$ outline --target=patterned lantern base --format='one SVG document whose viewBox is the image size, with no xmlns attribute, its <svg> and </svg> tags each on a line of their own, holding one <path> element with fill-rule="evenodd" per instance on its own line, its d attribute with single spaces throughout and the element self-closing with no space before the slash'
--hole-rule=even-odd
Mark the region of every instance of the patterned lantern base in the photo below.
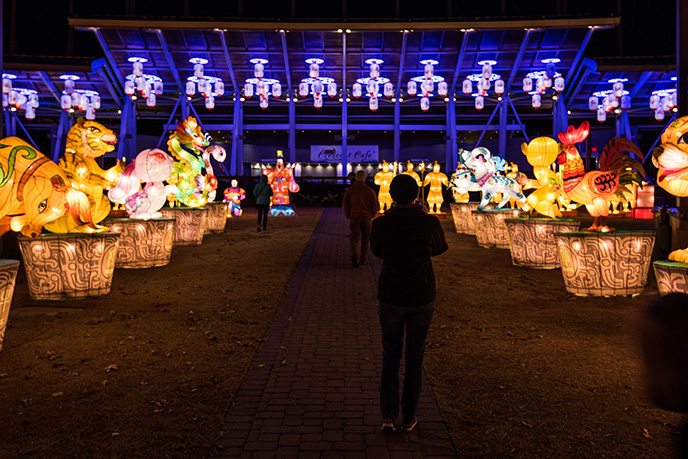
<svg viewBox="0 0 688 459">
<path fill-rule="evenodd" d="M 484 209 L 482 210 L 473 210 L 472 215 L 475 221 L 475 233 L 478 246 L 486 248 L 510 248 L 510 243 L 509 234 L 505 223 L 505 219 L 524 218 L 528 216 L 528 212 L 518 209 Z"/>
<path fill-rule="evenodd" d="M 223 202 L 207 202 L 204 207 L 208 209 L 208 214 L 204 234 L 215 233 L 220 233 L 224 232 L 227 219 L 227 210 L 228 204 Z"/>
<path fill-rule="evenodd" d="M 472 210 L 477 210 L 480 203 L 476 201 L 477 202 L 450 203 L 451 212 L 456 232 L 459 234 L 475 235 L 475 218 L 472 214 Z M 485 209 L 494 209 L 494 204 L 490 203 L 486 205 Z"/>
<path fill-rule="evenodd" d="M 616 231 L 607 233 L 595 232 L 578 232 L 558 233 L 554 235 L 558 248 L 564 282 L 567 291 L 577 295 L 602 295 L 606 296 L 621 295 L 636 295 L 642 292 L 646 284 L 655 237 L 655 231 Z"/>
<path fill-rule="evenodd" d="M 115 266 L 125 268 L 146 268 L 167 265 L 170 260 L 173 244 L 175 223 L 174 219 L 164 218 L 147 220 L 124 218 L 108 218 L 104 222 L 113 232 L 121 233 L 117 251 Z"/>
<path fill-rule="evenodd" d="M 512 261 L 514 265 L 535 268 L 551 269 L 558 268 L 560 265 L 557 247 L 553 233 L 579 231 L 581 221 L 568 219 L 522 218 L 519 219 L 506 219 L 505 223 L 509 233 Z"/>
<path fill-rule="evenodd" d="M 110 291 L 120 233 L 104 232 L 89 234 L 80 233 L 66 234 L 42 234 L 35 238 L 29 238 L 19 235 L 18 239 L 27 276 L 30 296 L 34 299 L 55 299 L 107 295 Z"/>
<path fill-rule="evenodd" d="M 0 261 L 0 351 L 2 347 L 9 314 L 18 268 L 19 269 L 20 261 L 4 259 Z"/>
<path fill-rule="evenodd" d="M 674 292 L 688 293 L 688 264 L 667 260 L 655 261 L 653 265 L 658 287 L 659 293 L 663 295 Z"/>
<path fill-rule="evenodd" d="M 172 218 L 176 220 L 173 243 L 175 245 L 199 245 L 202 243 L 207 216 L 209 212 L 207 208 L 162 208 L 160 211 L 164 218 Z"/>
</svg>

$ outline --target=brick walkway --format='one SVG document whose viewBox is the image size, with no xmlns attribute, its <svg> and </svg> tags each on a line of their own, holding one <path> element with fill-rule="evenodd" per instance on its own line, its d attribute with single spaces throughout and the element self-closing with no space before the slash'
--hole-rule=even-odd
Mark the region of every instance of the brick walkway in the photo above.
<svg viewBox="0 0 688 459">
<path fill-rule="evenodd" d="M 348 225 L 340 209 L 325 209 L 291 279 L 276 315 L 239 389 L 210 454 L 212 458 L 416 458 L 456 457 L 429 385 L 425 380 L 418 414 L 419 424 L 413 432 L 380 433 L 381 420 L 378 405 L 378 385 L 381 366 L 381 343 L 376 304 L 376 280 L 380 267 L 379 261 L 371 253 L 368 265 L 354 269 L 350 265 Z"/>
</svg>

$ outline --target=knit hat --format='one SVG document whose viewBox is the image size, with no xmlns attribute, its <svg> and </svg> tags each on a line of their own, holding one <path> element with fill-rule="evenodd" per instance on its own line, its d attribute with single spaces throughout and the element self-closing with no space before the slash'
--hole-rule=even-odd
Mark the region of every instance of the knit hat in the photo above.
<svg viewBox="0 0 688 459">
<path fill-rule="evenodd" d="M 397 204 L 408 204 L 414 201 L 417 197 L 419 192 L 419 188 L 416 181 L 412 176 L 406 174 L 402 174 L 394 177 L 390 185 L 389 191 L 392 198 Z"/>
<path fill-rule="evenodd" d="M 356 181 L 361 182 L 365 182 L 366 178 L 366 172 L 363 170 L 358 170 L 356 173 Z"/>
</svg>

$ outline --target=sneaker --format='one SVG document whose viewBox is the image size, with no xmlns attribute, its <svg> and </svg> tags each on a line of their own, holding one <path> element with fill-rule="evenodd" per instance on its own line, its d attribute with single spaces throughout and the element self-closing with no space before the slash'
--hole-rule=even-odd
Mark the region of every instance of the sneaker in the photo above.
<svg viewBox="0 0 688 459">
<path fill-rule="evenodd" d="M 381 431 L 388 432 L 392 432 L 396 431 L 393 420 L 391 419 L 384 419 L 382 423 L 381 430 Z"/>
<path fill-rule="evenodd" d="M 417 418 L 414 418 L 412 421 L 403 423 L 402 428 L 404 431 L 409 432 L 413 430 L 417 424 Z"/>
</svg>

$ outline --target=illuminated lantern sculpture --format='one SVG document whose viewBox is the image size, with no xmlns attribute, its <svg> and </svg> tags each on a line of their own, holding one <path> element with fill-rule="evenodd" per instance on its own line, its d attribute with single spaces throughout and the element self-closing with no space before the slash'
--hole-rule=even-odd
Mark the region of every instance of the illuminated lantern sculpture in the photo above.
<svg viewBox="0 0 688 459">
<path fill-rule="evenodd" d="M 295 214 L 290 202 L 289 192 L 297 192 L 301 189 L 295 179 L 293 172 L 295 165 L 285 164 L 284 163 L 282 150 L 277 150 L 277 161 L 274 168 L 262 167 L 263 173 L 268 179 L 268 183 L 271 187 L 273 191 L 273 195 L 272 202 L 269 214 L 273 216 L 294 216 Z"/>
<path fill-rule="evenodd" d="M 209 135 L 202 132 L 201 128 L 195 118 L 190 117 L 185 120 L 177 123 L 175 132 L 170 135 L 168 142 L 168 150 L 176 160 L 170 175 L 166 181 L 170 184 L 176 186 L 178 191 L 174 194 L 168 194 L 168 202 L 172 208 L 178 203 L 191 207 L 201 207 L 210 200 L 214 199 L 215 192 L 217 187 L 217 180 L 212 171 L 209 160 L 210 153 L 219 162 L 223 161 L 224 149 L 213 149 L 210 143 L 211 139 Z"/>
<path fill-rule="evenodd" d="M 396 174 L 396 163 L 392 164 L 388 164 L 385 159 L 383 160 L 380 171 L 374 176 L 374 183 L 379 186 L 378 199 L 380 207 L 380 212 L 383 213 L 387 210 L 390 209 L 393 201 L 389 192 L 390 185 L 392 180 Z"/>
<path fill-rule="evenodd" d="M 557 159 L 563 179 L 562 183 L 564 194 L 569 200 L 585 206 L 589 213 L 594 218 L 592 226 L 586 230 L 606 232 L 614 230 L 606 225 L 606 221 L 609 211 L 609 201 L 618 192 L 628 190 L 628 186 L 632 184 L 641 185 L 645 172 L 640 162 L 624 152 L 629 152 L 642 160 L 643 155 L 635 144 L 627 139 L 621 137 L 613 138 L 608 142 L 599 158 L 599 170 L 586 172 L 583 161 L 575 145 L 586 139 L 589 132 L 589 124 L 585 121 L 579 128 L 569 127 L 566 133 L 561 132 L 558 136 L 561 143 L 561 153 Z"/>
<path fill-rule="evenodd" d="M 0 259 L 0 350 L 2 350 L 5 332 L 7 325 L 11 303 L 13 295 L 15 283 L 20 262 L 16 260 Z"/>
<path fill-rule="evenodd" d="M 177 187 L 172 185 L 164 185 L 163 181 L 168 178 L 174 165 L 174 159 L 162 150 L 156 149 L 152 150 L 146 149 L 138 154 L 134 162 L 128 166 L 122 174 L 118 184 L 108 192 L 108 196 L 111 201 L 123 204 L 131 219 L 141 219 L 162 218 L 162 214 L 158 211 L 165 204 L 168 194 L 173 194 L 177 192 Z M 140 182 L 146 182 L 144 188 L 140 190 Z"/>
<path fill-rule="evenodd" d="M 174 208 L 162 208 L 160 211 L 164 219 L 175 219 L 173 245 L 198 245 L 202 244 L 209 210 L 205 207 L 195 208 L 189 208 L 178 207 Z"/>
<path fill-rule="evenodd" d="M 104 221 L 114 232 L 120 234 L 117 246 L 115 262 L 115 267 L 135 269 L 163 266 L 169 263 L 173 246 L 174 232 L 176 221 L 172 218 L 158 218 L 147 220 L 124 218 L 109 218 Z"/>
<path fill-rule="evenodd" d="M 428 173 L 425 177 L 422 183 L 423 187 L 430 185 L 426 200 L 429 207 L 429 213 L 434 214 L 442 214 L 441 207 L 444 201 L 442 193 L 442 186 L 448 187 L 449 185 L 447 176 L 444 173 L 440 172 L 440 165 L 435 161 L 432 172 Z"/>
<path fill-rule="evenodd" d="M 454 186 L 462 193 L 470 191 L 482 191 L 482 199 L 478 209 L 482 211 L 497 193 L 501 193 L 502 199 L 496 207 L 501 208 L 511 199 L 515 199 L 522 205 L 526 203 L 526 198 L 521 192 L 520 186 L 514 179 L 501 175 L 497 172 L 505 169 L 505 162 L 501 157 L 494 158 L 489 150 L 483 147 L 477 147 L 471 151 L 459 149 L 459 159 L 465 170 L 454 173 Z"/>
<path fill-rule="evenodd" d="M 535 176 L 535 180 L 529 181 L 527 187 L 537 189 L 528 195 L 527 202 L 531 208 L 540 214 L 552 218 L 558 218 L 562 216 L 559 206 L 556 204 L 561 195 L 561 180 L 558 174 L 551 167 L 555 162 L 560 152 L 559 143 L 555 140 L 548 137 L 539 137 L 534 139 L 527 144 L 523 143 L 520 148 L 528 161 L 533 167 L 533 172 Z"/>
<path fill-rule="evenodd" d="M 241 201 L 247 196 L 245 190 L 239 186 L 237 180 L 233 179 L 230 185 L 224 192 L 224 202 L 228 204 L 227 211 L 227 218 L 243 216 L 242 215 Z"/>
<path fill-rule="evenodd" d="M 415 173 L 414 166 L 411 162 L 412 161 L 407 161 L 407 169 L 401 174 L 408 175 L 409 175 L 414 178 L 414 179 L 419 187 L 423 186 L 422 185 L 422 182 L 420 177 L 416 171 Z"/>
<path fill-rule="evenodd" d="M 45 225 L 46 229 L 52 232 L 59 233 L 82 232 L 87 233 L 108 231 L 108 227 L 97 225 L 107 217 L 111 209 L 110 202 L 103 192 L 116 185 L 121 174 L 124 170 L 124 163 L 120 161 L 112 167 L 106 170 L 101 169 L 97 161 L 98 158 L 114 150 L 117 138 L 114 132 L 101 124 L 94 121 L 86 121 L 81 118 L 68 131 L 65 152 L 59 163 L 74 188 L 86 194 L 90 202 L 92 222 L 98 226 L 83 223 L 74 219 L 72 214 L 67 214 Z"/>
<path fill-rule="evenodd" d="M 204 234 L 215 233 L 221 233 L 225 230 L 227 219 L 227 204 L 223 202 L 219 202 L 207 202 L 204 206 L 208 211 L 204 229 Z"/>
<path fill-rule="evenodd" d="M 472 214 L 475 221 L 475 232 L 477 245 L 484 248 L 510 248 L 510 244 L 509 233 L 505 222 L 508 219 L 527 217 L 528 212 L 520 209 L 499 209 L 484 209 L 473 210 Z"/>
<path fill-rule="evenodd" d="M 517 266 L 546 269 L 551 269 L 560 267 L 558 249 L 554 236 L 555 233 L 578 231 L 581 224 L 580 220 L 562 219 L 523 218 L 506 219 L 505 223 L 509 234 L 512 263 Z"/>
</svg>

